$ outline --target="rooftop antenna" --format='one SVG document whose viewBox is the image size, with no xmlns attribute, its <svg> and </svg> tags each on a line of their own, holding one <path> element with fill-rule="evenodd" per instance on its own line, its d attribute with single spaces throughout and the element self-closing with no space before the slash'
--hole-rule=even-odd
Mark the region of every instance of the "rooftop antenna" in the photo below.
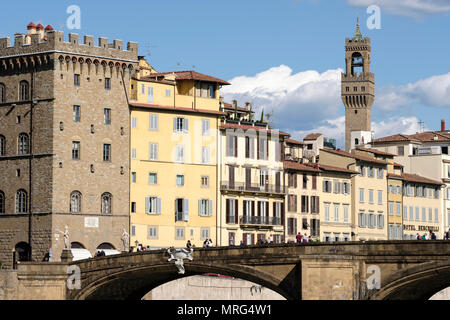
<svg viewBox="0 0 450 320">
<path fill-rule="evenodd" d="M 151 48 L 157 48 L 158 46 L 151 45 L 151 43 L 149 40 L 145 45 L 145 47 L 146 51 L 145 51 L 147 56 L 150 58 L 151 58 L 151 54 L 152 50 Z"/>
<path fill-rule="evenodd" d="M 419 125 L 419 131 L 420 133 L 424 132 L 424 122 L 421 120 L 420 119 L 418 123 Z"/>
</svg>

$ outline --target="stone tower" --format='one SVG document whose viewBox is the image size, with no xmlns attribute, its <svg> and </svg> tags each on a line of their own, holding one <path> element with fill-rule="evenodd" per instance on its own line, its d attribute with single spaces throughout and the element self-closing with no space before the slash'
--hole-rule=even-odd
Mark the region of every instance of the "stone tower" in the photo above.
<svg viewBox="0 0 450 320">
<path fill-rule="evenodd" d="M 120 40 L 109 42 L 107 38 L 99 38 L 97 43 L 92 36 L 84 36 L 84 41 L 80 42 L 77 34 L 70 34 L 65 38 L 63 33 L 52 28 L 30 23 L 27 28 L 27 34 L 16 33 L 12 44 L 9 38 L 0 38 L 0 258 L 4 266 L 12 267 L 12 248 L 16 253 L 16 258 L 22 261 L 30 260 L 39 261 L 52 249 L 52 261 L 58 261 L 65 243 L 61 234 L 67 224 L 70 231 L 70 239 L 74 249 L 84 249 L 94 254 L 97 248 L 121 248 L 121 236 L 123 229 L 129 229 L 129 129 L 130 117 L 128 101 L 129 82 L 138 66 L 138 44 L 133 42 L 124 43 Z"/>
<path fill-rule="evenodd" d="M 374 74 L 370 72 L 370 63 L 371 47 L 370 38 L 363 37 L 360 30 L 358 21 L 354 37 L 350 39 L 346 37 L 345 51 L 346 69 L 341 78 L 341 95 L 343 103 L 345 107 L 345 147 L 348 152 L 357 145 L 370 142 L 372 138 L 371 125 L 371 108 L 374 101 Z"/>
</svg>

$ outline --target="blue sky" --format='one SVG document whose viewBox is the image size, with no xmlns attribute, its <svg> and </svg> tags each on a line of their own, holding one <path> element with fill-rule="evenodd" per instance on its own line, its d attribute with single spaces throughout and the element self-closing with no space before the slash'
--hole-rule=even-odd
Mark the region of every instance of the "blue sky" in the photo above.
<svg viewBox="0 0 450 320">
<path fill-rule="evenodd" d="M 450 0 L 239 0 L 218 1 L 214 0 L 165 0 L 129 1 L 129 5 L 122 1 L 46 1 L 47 6 L 39 2 L 26 0 L 19 2 L 5 2 L 0 13 L 1 26 L 0 35 L 12 37 L 15 32 L 23 32 L 30 21 L 50 24 L 56 29 L 68 32 L 139 42 L 141 56 L 151 52 L 150 63 L 159 71 L 193 69 L 231 81 L 232 85 L 224 90 L 225 98 L 229 101 L 236 98 L 242 106 L 246 101 L 252 101 L 256 110 L 264 107 L 266 112 L 273 112 L 276 127 L 292 133 L 294 137 L 300 138 L 309 132 L 322 131 L 326 134 L 341 139 L 343 107 L 340 101 L 339 70 L 344 68 L 344 51 L 345 37 L 351 37 L 355 31 L 356 16 L 360 17 L 362 34 L 372 40 L 372 70 L 375 74 L 377 99 L 373 108 L 373 126 L 376 136 L 400 132 L 408 133 L 418 130 L 417 123 L 420 118 L 428 129 L 438 129 L 441 118 L 445 118 L 450 128 Z M 81 9 L 81 30 L 66 29 L 67 6 L 77 4 Z M 381 7 L 381 29 L 368 30 L 366 9 L 371 3 Z"/>
</svg>

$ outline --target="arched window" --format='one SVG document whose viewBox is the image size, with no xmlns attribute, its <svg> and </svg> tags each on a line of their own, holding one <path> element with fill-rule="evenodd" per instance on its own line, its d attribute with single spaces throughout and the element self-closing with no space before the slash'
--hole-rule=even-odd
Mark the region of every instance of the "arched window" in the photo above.
<svg viewBox="0 0 450 320">
<path fill-rule="evenodd" d="M 29 154 L 29 139 L 28 134 L 24 133 L 22 133 L 19 135 L 18 144 L 18 154 L 20 155 L 24 155 Z"/>
<path fill-rule="evenodd" d="M 101 208 L 102 214 L 111 214 L 112 212 L 112 195 L 109 193 L 103 193 L 101 197 Z"/>
<path fill-rule="evenodd" d="M 2 135 L 0 135 L 0 156 L 5 156 L 6 154 L 6 138 Z"/>
<path fill-rule="evenodd" d="M 5 196 L 4 192 L 0 190 L 0 213 L 5 213 Z"/>
<path fill-rule="evenodd" d="M 20 82 L 19 89 L 19 101 L 24 101 L 29 100 L 29 85 L 27 81 L 24 80 Z"/>
<path fill-rule="evenodd" d="M 16 213 L 26 213 L 27 211 L 27 193 L 25 190 L 21 189 L 17 191 L 16 196 Z"/>
<path fill-rule="evenodd" d="M 2 83 L 0 83 L 0 103 L 2 103 L 6 102 L 6 86 Z"/>
<path fill-rule="evenodd" d="M 73 191 L 70 196 L 70 212 L 73 213 L 80 213 L 81 211 L 81 202 L 82 196 L 80 192 L 78 191 Z"/>
</svg>

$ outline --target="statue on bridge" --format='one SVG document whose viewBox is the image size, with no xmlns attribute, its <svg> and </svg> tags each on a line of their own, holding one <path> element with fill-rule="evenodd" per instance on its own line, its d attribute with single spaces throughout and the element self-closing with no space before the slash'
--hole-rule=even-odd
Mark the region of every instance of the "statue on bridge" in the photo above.
<svg viewBox="0 0 450 320">
<path fill-rule="evenodd" d="M 62 234 L 64 238 L 64 249 L 67 250 L 71 250 L 71 244 L 69 238 L 69 229 L 67 225 L 65 226 L 65 230 L 63 233 L 62 231 L 58 231 L 58 233 Z"/>
<path fill-rule="evenodd" d="M 123 229 L 122 237 L 121 238 L 123 246 L 123 252 L 129 252 L 129 234 L 125 231 L 127 230 Z"/>
<path fill-rule="evenodd" d="M 189 251 L 183 248 L 179 249 L 168 248 L 167 253 L 171 256 L 168 260 L 168 262 L 172 261 L 172 260 L 176 259 L 175 264 L 178 270 L 178 274 L 185 274 L 185 269 L 183 261 L 183 259 L 189 259 L 191 262 L 193 259 L 192 255 L 193 251 L 193 247 L 192 249 L 191 247 Z M 173 249 L 172 251 L 170 250 Z"/>
</svg>

